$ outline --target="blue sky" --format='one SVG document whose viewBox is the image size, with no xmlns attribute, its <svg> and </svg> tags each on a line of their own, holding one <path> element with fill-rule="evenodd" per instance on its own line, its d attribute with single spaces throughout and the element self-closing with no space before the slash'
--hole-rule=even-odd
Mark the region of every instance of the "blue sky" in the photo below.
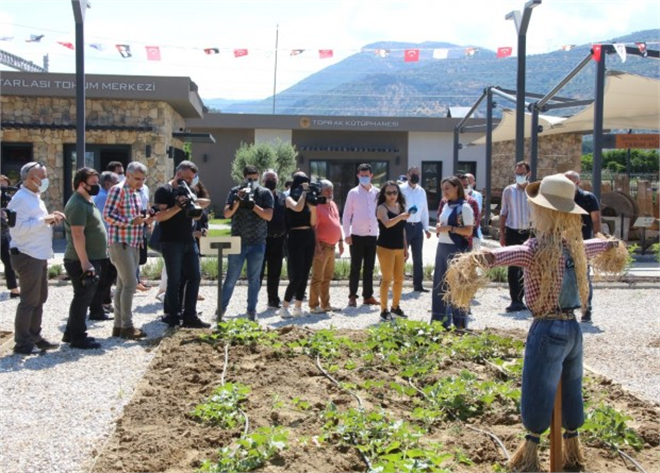
<svg viewBox="0 0 660 473">
<path fill-rule="evenodd" d="M 108 49 L 101 52 L 86 47 L 86 69 L 87 73 L 189 76 L 197 83 L 203 98 L 258 99 L 271 95 L 273 90 L 275 31 L 279 24 L 278 93 L 309 75 L 358 52 L 364 45 L 377 41 L 445 41 L 464 46 L 473 45 L 494 50 L 502 46 L 512 46 L 515 57 L 517 39 L 514 24 L 504 18 L 507 13 L 524 8 L 525 0 L 437 0 L 377 1 L 373 0 L 315 1 L 129 0 L 91 0 L 92 8 L 86 12 L 85 43 L 104 43 Z M 527 54 L 550 52 L 566 44 L 580 44 L 611 38 L 641 30 L 660 28 L 660 3 L 656 0 L 544 0 L 533 12 L 527 39 Z M 51 72 L 75 72 L 75 53 L 59 45 L 57 41 L 76 43 L 71 0 L 1 0 L 0 5 L 0 37 L 13 37 L 12 41 L 0 41 L 0 48 L 41 65 L 43 54 L 49 54 Z M 145 46 L 160 46 L 161 62 L 146 60 Z M 134 54 L 132 58 L 122 60 L 114 44 L 130 44 Z M 333 59 L 319 59 L 317 49 L 333 49 Z M 209 47 L 221 47 L 221 54 L 207 57 L 201 49 Z M 46 34 L 40 43 L 25 43 L 30 34 Z M 249 56 L 235 59 L 232 49 L 248 48 Z M 289 56 L 291 49 L 306 49 L 300 56 Z"/>
</svg>

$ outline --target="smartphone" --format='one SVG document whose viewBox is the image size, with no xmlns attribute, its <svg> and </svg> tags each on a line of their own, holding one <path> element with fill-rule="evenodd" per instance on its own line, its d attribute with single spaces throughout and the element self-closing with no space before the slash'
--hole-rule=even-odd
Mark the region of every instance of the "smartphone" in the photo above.
<svg viewBox="0 0 660 473">
<path fill-rule="evenodd" d="M 418 209 L 417 208 L 415 204 L 408 209 L 408 213 L 412 214 L 411 215 L 416 213 Z"/>
</svg>

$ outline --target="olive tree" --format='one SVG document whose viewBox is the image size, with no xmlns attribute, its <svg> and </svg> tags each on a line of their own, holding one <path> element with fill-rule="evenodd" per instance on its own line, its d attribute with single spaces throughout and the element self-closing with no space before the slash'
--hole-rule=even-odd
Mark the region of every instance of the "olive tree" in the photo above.
<svg viewBox="0 0 660 473">
<path fill-rule="evenodd" d="M 252 165 L 256 166 L 260 174 L 269 169 L 275 170 L 280 178 L 280 184 L 297 169 L 297 151 L 293 145 L 279 141 L 273 143 L 241 144 L 235 155 L 232 165 L 232 179 L 237 183 L 243 182 L 243 170 L 246 165 Z"/>
</svg>

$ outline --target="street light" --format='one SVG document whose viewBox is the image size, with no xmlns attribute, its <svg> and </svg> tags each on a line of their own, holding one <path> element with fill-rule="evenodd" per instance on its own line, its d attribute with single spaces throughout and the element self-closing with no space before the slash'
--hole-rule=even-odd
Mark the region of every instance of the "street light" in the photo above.
<svg viewBox="0 0 660 473">
<path fill-rule="evenodd" d="M 75 35 L 76 37 L 76 136 L 76 165 L 78 169 L 84 166 L 85 162 L 85 80 L 84 57 L 84 22 L 86 10 L 91 8 L 91 3 L 87 0 L 72 0 L 72 4 L 76 27 Z"/>
<path fill-rule="evenodd" d="M 543 0 L 530 0 L 525 4 L 523 12 L 517 11 L 512 11 L 505 16 L 506 20 L 513 20 L 518 33 L 518 60 L 516 102 L 516 162 L 524 161 L 524 125 L 525 103 L 525 80 L 526 58 L 526 36 L 531 16 L 532 10 L 541 4 Z"/>
</svg>

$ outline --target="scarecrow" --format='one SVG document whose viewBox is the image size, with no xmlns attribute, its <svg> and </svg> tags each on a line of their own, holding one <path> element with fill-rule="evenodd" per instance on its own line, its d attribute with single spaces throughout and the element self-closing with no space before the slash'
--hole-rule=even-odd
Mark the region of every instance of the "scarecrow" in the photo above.
<svg viewBox="0 0 660 473">
<path fill-rule="evenodd" d="M 578 439 L 578 429 L 584 422 L 582 390 L 583 364 L 582 333 L 574 312 L 588 302 L 587 258 L 593 258 L 592 265 L 602 272 L 621 272 L 627 262 L 627 249 L 615 239 L 596 238 L 584 241 L 581 233 L 582 223 L 580 215 L 587 213 L 574 203 L 575 185 L 561 173 L 527 185 L 526 193 L 531 205 L 534 236 L 521 245 L 505 247 L 489 251 L 472 252 L 458 256 L 451 264 L 446 280 L 449 290 L 445 297 L 455 306 L 467 307 L 476 290 L 488 283 L 484 272 L 490 267 L 516 265 L 523 268 L 527 304 L 534 318 L 528 334 L 525 350 L 522 379 L 521 418 L 527 433 L 525 440 L 510 459 L 509 468 L 513 471 L 541 471 L 537 452 L 540 436 L 550 426 L 555 396 L 560 377 L 562 381 L 562 420 L 564 431 L 564 468 L 581 466 L 585 463 Z"/>
</svg>

